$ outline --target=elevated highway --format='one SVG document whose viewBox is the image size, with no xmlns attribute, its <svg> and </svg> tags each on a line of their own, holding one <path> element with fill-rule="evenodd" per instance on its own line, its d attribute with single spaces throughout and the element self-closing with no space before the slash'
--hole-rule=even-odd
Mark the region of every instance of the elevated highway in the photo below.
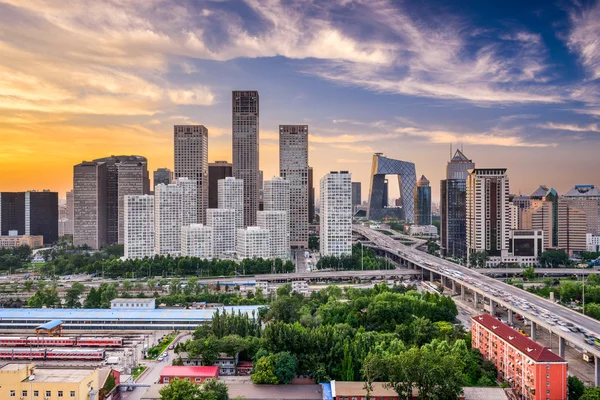
<svg viewBox="0 0 600 400">
<path fill-rule="evenodd" d="M 353 224 L 353 232 L 362 236 L 380 249 L 388 252 L 399 258 L 400 265 L 427 272 L 431 280 L 438 275 L 444 285 L 450 284 L 456 294 L 459 290 L 463 298 L 466 290 L 473 292 L 476 300 L 480 298 L 488 298 L 491 314 L 495 314 L 495 307 L 499 305 L 509 310 L 509 322 L 512 322 L 513 314 L 518 313 L 531 322 L 531 336 L 535 341 L 537 328 L 541 327 L 559 337 L 559 355 L 564 357 L 566 341 L 595 357 L 595 385 L 600 387 L 600 348 L 586 341 L 583 333 L 570 331 L 570 327 L 583 328 L 587 333 L 600 335 L 600 322 L 562 306 L 528 292 L 502 282 L 476 271 L 428 254 L 402 244 L 386 235 L 369 228 Z"/>
</svg>

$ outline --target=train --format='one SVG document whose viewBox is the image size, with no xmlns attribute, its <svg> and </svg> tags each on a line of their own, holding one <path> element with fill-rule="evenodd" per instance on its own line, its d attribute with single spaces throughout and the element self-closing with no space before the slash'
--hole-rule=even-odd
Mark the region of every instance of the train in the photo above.
<svg viewBox="0 0 600 400">
<path fill-rule="evenodd" d="M 101 349 L 54 349 L 32 348 L 28 349 L 20 348 L 11 349 L 5 348 L 0 350 L 0 359 L 19 360 L 75 360 L 100 361 L 104 359 L 105 355 L 105 351 Z"/>
<path fill-rule="evenodd" d="M 123 344 L 123 339 L 119 337 L 0 337 L 0 347 L 11 346 L 9 347 L 20 346 L 45 346 L 68 347 L 121 347 Z"/>
</svg>

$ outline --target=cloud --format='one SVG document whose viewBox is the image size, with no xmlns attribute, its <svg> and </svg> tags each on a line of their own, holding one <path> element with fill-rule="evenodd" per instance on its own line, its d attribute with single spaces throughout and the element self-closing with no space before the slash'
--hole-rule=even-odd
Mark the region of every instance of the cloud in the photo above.
<svg viewBox="0 0 600 400">
<path fill-rule="evenodd" d="M 211 92 L 207 87 L 199 87 L 201 88 L 191 89 L 169 90 L 168 93 L 169 97 L 174 104 L 199 105 L 209 105 L 213 104 L 214 96 Z"/>
<path fill-rule="evenodd" d="M 591 79 L 596 79 L 600 78 L 600 43 L 598 39 L 600 36 L 600 3 L 598 3 L 589 8 L 582 6 L 573 9 L 570 14 L 572 29 L 567 38 L 567 44 L 570 50 L 576 53 L 583 64 L 588 71 Z"/>
<path fill-rule="evenodd" d="M 597 124 L 591 124 L 587 126 L 583 126 L 572 124 L 558 124 L 550 122 L 551 123 L 541 124 L 537 126 L 544 129 L 559 130 L 575 132 L 600 132 L 600 126 Z"/>
</svg>

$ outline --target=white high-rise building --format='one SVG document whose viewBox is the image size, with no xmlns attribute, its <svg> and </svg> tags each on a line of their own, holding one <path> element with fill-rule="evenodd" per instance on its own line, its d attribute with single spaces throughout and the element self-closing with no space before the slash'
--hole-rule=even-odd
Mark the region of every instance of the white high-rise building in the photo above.
<svg viewBox="0 0 600 400">
<path fill-rule="evenodd" d="M 243 195 L 244 185 L 243 180 L 232 177 L 225 177 L 227 178 L 218 180 L 218 208 L 223 209 L 234 209 L 236 212 L 236 228 L 240 228 L 244 227 L 244 197 Z"/>
<path fill-rule="evenodd" d="M 466 226 L 467 248 L 467 264 L 470 265 L 470 255 L 476 252 L 485 252 L 489 255 L 488 265 L 495 265 L 508 255 L 510 229 L 514 222 L 511 218 L 511 209 L 509 201 L 509 179 L 504 168 L 487 168 L 483 169 L 471 169 L 467 178 L 466 195 Z"/>
<path fill-rule="evenodd" d="M 124 198 L 124 255 L 126 259 L 138 259 L 148 257 L 154 256 L 154 229 L 155 225 L 154 214 L 154 196 L 150 195 L 126 195 Z"/>
<path fill-rule="evenodd" d="M 154 253 L 158 255 L 167 255 L 178 256 L 180 253 L 181 243 L 182 199 L 182 188 L 176 184 L 170 184 L 168 185 L 160 184 L 155 187 L 154 205 L 155 217 Z"/>
<path fill-rule="evenodd" d="M 264 181 L 264 211 L 283 211 L 290 212 L 290 182 L 287 180 L 280 177 L 274 177 L 270 180 Z"/>
<path fill-rule="evenodd" d="M 207 259 L 213 258 L 213 227 L 206 226 L 202 224 L 190 224 L 192 225 L 182 227 L 181 236 L 181 256 L 196 257 Z"/>
<path fill-rule="evenodd" d="M 271 250 L 270 255 L 272 258 L 289 259 L 290 253 L 290 230 L 288 222 L 287 213 L 284 211 L 259 211 L 257 214 L 257 225 L 262 228 L 268 230 L 270 235 L 270 242 Z"/>
<path fill-rule="evenodd" d="M 183 177 L 176 179 L 176 185 L 180 187 L 182 191 L 181 218 L 181 222 L 182 226 L 186 226 L 197 223 L 198 219 L 198 196 L 197 192 L 198 188 L 196 180 Z"/>
<path fill-rule="evenodd" d="M 320 194 L 321 198 L 320 213 L 320 251 L 322 256 L 334 256 L 351 255 L 352 251 L 352 195 L 351 174 L 346 171 L 333 171 L 321 178 L 320 185 Z"/>
<path fill-rule="evenodd" d="M 205 211 L 208 207 L 208 129 L 202 125 L 174 125 L 174 157 L 175 167 L 174 172 L 175 178 L 186 177 L 196 181 L 197 187 L 197 199 L 196 203 L 197 209 L 197 221 L 192 221 L 202 223 L 205 219 Z"/>
<path fill-rule="evenodd" d="M 255 226 L 244 229 L 237 229 L 237 237 L 236 244 L 237 256 L 239 259 L 252 258 L 270 258 L 271 251 L 270 240 L 270 234 L 268 230 Z"/>
<path fill-rule="evenodd" d="M 207 226 L 213 228 L 213 257 L 232 257 L 236 249 L 235 243 L 236 239 L 236 223 L 235 219 L 236 215 L 236 211 L 232 209 L 206 209 L 207 221 Z"/>
<path fill-rule="evenodd" d="M 279 125 L 279 150 L 280 160 L 279 164 L 280 172 L 280 176 L 290 182 L 290 210 L 289 214 L 290 228 L 290 243 L 293 248 L 308 248 L 308 213 L 309 199 L 308 176 L 308 125 Z"/>
</svg>

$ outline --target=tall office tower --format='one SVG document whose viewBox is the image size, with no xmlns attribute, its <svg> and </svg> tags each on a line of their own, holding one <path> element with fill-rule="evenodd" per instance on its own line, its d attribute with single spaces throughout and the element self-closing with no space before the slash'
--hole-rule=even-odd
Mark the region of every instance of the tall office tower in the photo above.
<svg viewBox="0 0 600 400">
<path fill-rule="evenodd" d="M 233 176 L 232 168 L 232 164 L 226 161 L 216 161 L 216 162 L 208 164 L 209 177 L 208 202 L 208 208 L 218 208 L 218 181 L 225 178 Z"/>
<path fill-rule="evenodd" d="M 243 229 L 237 229 L 236 248 L 237 255 L 239 259 L 254 258 L 270 258 L 271 253 L 270 238 L 269 231 L 260 227 L 254 226 Z"/>
<path fill-rule="evenodd" d="M 181 225 L 185 226 L 197 223 L 198 219 L 198 205 L 197 207 L 198 195 L 197 193 L 198 187 L 196 180 L 185 177 L 181 177 L 176 180 L 175 184 L 180 187 L 182 192 L 181 203 Z"/>
<path fill-rule="evenodd" d="M 264 182 L 264 203 L 265 211 L 285 211 L 289 213 L 290 209 L 290 182 L 280 177 L 273 177 L 272 179 Z"/>
<path fill-rule="evenodd" d="M 571 256 L 582 251 L 586 251 L 586 233 L 590 231 L 587 225 L 589 219 L 588 214 L 584 211 L 574 206 L 570 200 L 561 198 L 558 202 L 558 247 L 566 251 Z"/>
<path fill-rule="evenodd" d="M 208 206 L 208 129 L 202 125 L 175 125 L 174 130 L 175 168 L 174 172 L 175 178 L 186 177 L 197 181 L 197 222 L 201 223 L 205 221 L 205 211 Z"/>
<path fill-rule="evenodd" d="M 558 194 L 555 189 L 551 188 L 545 195 L 544 199 L 552 203 L 552 235 L 551 248 L 558 248 L 558 214 L 559 210 L 558 203 L 559 198 Z"/>
<path fill-rule="evenodd" d="M 519 223 L 521 213 L 520 210 L 519 205 L 515 204 L 514 203 L 509 201 L 508 207 L 509 211 L 508 218 L 508 229 L 513 230 L 522 229 L 519 227 L 523 225 Z M 530 207 L 528 206 L 527 210 Z"/>
<path fill-rule="evenodd" d="M 352 203 L 353 207 L 355 206 L 359 206 L 362 204 L 361 193 L 361 182 L 352 182 Z"/>
<path fill-rule="evenodd" d="M 290 227 L 288 222 L 287 213 L 284 211 L 259 211 L 257 214 L 257 222 L 258 226 L 269 231 L 270 237 L 270 247 L 271 245 L 270 256 L 273 258 L 278 258 L 285 260 L 290 258 Z"/>
<path fill-rule="evenodd" d="M 258 185 L 259 197 L 259 211 L 263 211 L 264 209 L 264 192 L 263 188 L 264 178 L 264 174 L 262 170 L 259 170 L 259 181 Z"/>
<path fill-rule="evenodd" d="M 417 181 L 417 185 L 415 189 L 415 197 L 414 201 L 415 207 L 415 225 L 432 225 L 431 204 L 431 191 L 430 182 L 423 174 L 422 177 Z"/>
<path fill-rule="evenodd" d="M 233 176 L 244 181 L 244 226 L 254 226 L 256 219 L 256 213 L 259 208 L 259 192 L 258 188 L 259 182 L 259 96 L 257 91 L 232 91 L 232 132 Z"/>
<path fill-rule="evenodd" d="M 279 164 L 280 172 L 280 176 L 290 182 L 290 210 L 289 214 L 290 228 L 290 244 L 292 248 L 308 248 L 308 214 L 309 196 L 308 173 L 308 125 L 279 125 L 279 151 L 280 159 Z"/>
<path fill-rule="evenodd" d="M 313 174 L 313 168 L 309 166 L 308 171 L 308 188 L 309 192 L 308 211 L 308 218 L 309 224 L 313 224 L 315 217 L 315 194 Z"/>
<path fill-rule="evenodd" d="M 108 176 L 107 166 L 105 162 L 87 162 L 86 161 L 74 166 L 73 185 L 74 219 L 74 227 L 73 242 L 75 246 L 87 245 L 94 249 L 99 249 L 108 244 L 108 238 L 107 234 L 108 194 L 107 190 Z"/>
<path fill-rule="evenodd" d="M 466 208 L 467 262 L 470 266 L 470 257 L 472 253 L 485 251 L 489 257 L 490 266 L 500 262 L 502 256 L 507 256 L 510 227 L 509 190 L 509 179 L 504 168 L 487 168 L 485 169 L 473 169 L 469 171 L 466 189 Z"/>
<path fill-rule="evenodd" d="M 106 216 L 107 244 L 111 244 L 122 243 L 123 197 L 126 195 L 141 195 L 150 193 L 150 184 L 146 157 L 131 155 L 121 155 L 119 156 L 111 156 L 93 160 L 93 162 L 101 163 L 106 163 L 107 175 L 107 195 L 106 199 L 107 205 L 107 209 Z"/>
<path fill-rule="evenodd" d="M 232 257 L 236 249 L 235 241 L 236 243 L 236 211 L 232 209 L 207 209 L 207 226 L 214 228 L 213 229 L 213 255 L 216 257 Z"/>
<path fill-rule="evenodd" d="M 321 200 L 320 219 L 320 252 L 322 256 L 335 256 L 350 255 L 352 252 L 352 197 L 351 174 L 347 171 L 332 171 L 320 180 L 320 196 Z"/>
<path fill-rule="evenodd" d="M 576 186 L 563 195 L 561 199 L 569 202 L 570 206 L 577 208 L 585 212 L 587 219 L 587 233 L 590 233 L 594 235 L 600 234 L 600 188 L 598 188 L 593 185 L 576 185 Z"/>
<path fill-rule="evenodd" d="M 66 192 L 66 218 L 70 220 L 72 222 L 74 219 L 74 201 L 73 190 L 69 190 L 71 191 Z M 71 235 L 74 232 L 70 232 Z"/>
<path fill-rule="evenodd" d="M 529 208 L 522 213 L 522 225 L 521 229 L 528 230 L 539 230 L 543 231 L 543 245 L 542 252 L 552 247 L 554 230 L 553 229 L 553 205 L 551 201 L 546 201 L 545 196 L 540 200 L 532 200 Z"/>
<path fill-rule="evenodd" d="M 163 184 L 167 185 L 173 183 L 173 173 L 170 169 L 166 168 L 159 168 L 153 172 L 153 187 L 157 186 L 159 184 Z"/>
<path fill-rule="evenodd" d="M 383 201 L 382 206 L 385 208 L 389 207 L 389 183 L 388 179 L 385 179 L 383 183 Z"/>
<path fill-rule="evenodd" d="M 141 159 L 136 157 L 124 159 L 117 164 L 118 190 L 118 244 L 124 244 L 124 197 L 128 195 L 144 195 L 150 193 L 150 187 L 149 176 L 146 159 Z"/>
<path fill-rule="evenodd" d="M 235 220 L 236 224 L 236 228 L 242 228 L 244 225 L 244 195 L 243 197 L 244 184 L 241 180 L 231 177 L 226 178 L 218 181 L 218 208 L 225 209 L 232 209 L 236 211 L 236 215 Z"/>
<path fill-rule="evenodd" d="M 59 226 L 58 209 L 58 193 L 45 190 L 40 192 L 36 191 L 18 192 L 4 192 L 0 193 L 0 235 L 8 235 L 8 231 L 17 231 L 17 235 L 43 236 L 43 240 L 44 244 L 52 244 L 58 240 L 58 230 Z"/>
<path fill-rule="evenodd" d="M 164 255 L 179 256 L 181 246 L 182 208 L 182 198 L 183 188 L 175 184 L 171 184 L 167 185 L 162 184 L 155 186 L 154 205 L 154 212 L 155 220 L 154 225 L 155 229 L 154 240 L 154 254 L 159 255 Z"/>
<path fill-rule="evenodd" d="M 196 257 L 206 259 L 211 259 L 213 256 L 213 228 L 202 224 L 190 224 L 192 225 L 182 227 L 181 236 L 181 255 L 187 257 Z"/>
<path fill-rule="evenodd" d="M 513 195 L 508 199 L 514 207 L 513 213 L 511 217 L 515 226 L 513 229 L 522 229 L 522 216 L 524 212 L 530 208 L 532 200 L 530 196 L 522 195 Z"/>
<path fill-rule="evenodd" d="M 154 256 L 154 229 L 155 225 L 154 206 L 154 196 L 150 195 L 126 195 L 124 198 L 124 256 L 128 259 L 138 259 Z"/>
<path fill-rule="evenodd" d="M 466 257 L 466 183 L 469 172 L 469 170 L 475 168 L 475 164 L 463 154 L 460 150 L 456 150 L 454 155 L 447 165 L 446 172 L 446 179 L 441 181 L 440 204 L 440 227 L 441 249 L 443 255 L 461 258 Z"/>
</svg>

